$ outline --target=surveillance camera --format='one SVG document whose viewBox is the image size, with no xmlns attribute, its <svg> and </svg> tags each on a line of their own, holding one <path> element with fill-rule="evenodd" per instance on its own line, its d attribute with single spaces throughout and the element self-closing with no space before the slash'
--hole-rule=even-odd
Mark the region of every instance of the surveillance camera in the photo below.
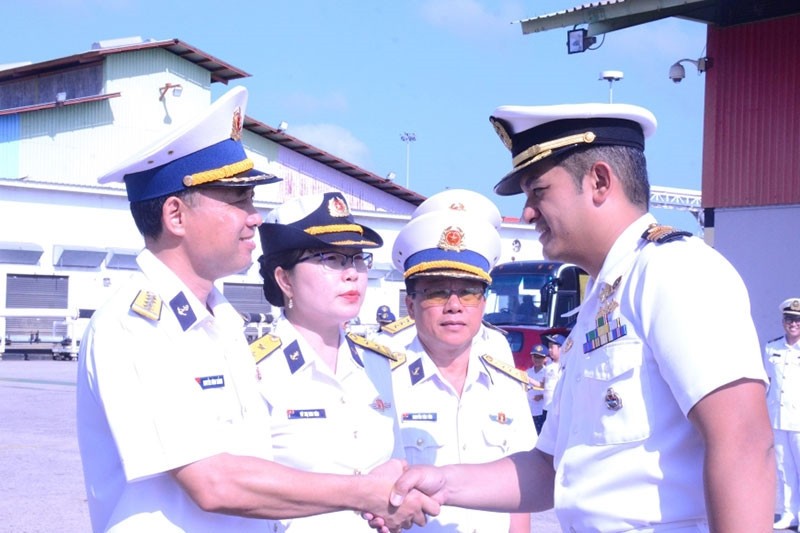
<svg viewBox="0 0 800 533">
<path fill-rule="evenodd" d="M 675 83 L 680 83 L 685 77 L 685 69 L 680 63 L 676 63 L 671 66 L 669 72 L 669 78 Z"/>
</svg>

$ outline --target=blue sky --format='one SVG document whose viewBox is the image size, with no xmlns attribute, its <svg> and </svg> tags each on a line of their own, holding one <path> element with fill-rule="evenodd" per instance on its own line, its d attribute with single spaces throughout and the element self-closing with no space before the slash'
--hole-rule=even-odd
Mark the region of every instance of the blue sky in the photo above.
<svg viewBox="0 0 800 533">
<path fill-rule="evenodd" d="M 700 189 L 704 79 L 688 64 L 686 80 L 677 85 L 668 79 L 669 66 L 681 58 L 697 59 L 705 54 L 705 25 L 673 18 L 607 34 L 598 49 L 571 55 L 566 54 L 566 28 L 523 36 L 519 20 L 578 6 L 579 0 L 336 0 L 259 0 L 224 3 L 201 0 L 186 2 L 139 0 L 30 0 L 4 3 L 0 50 L 0 62 L 41 61 L 86 51 L 95 41 L 134 36 L 159 39 L 178 38 L 252 75 L 237 82 L 251 90 L 247 114 L 274 127 L 285 120 L 292 135 L 382 176 L 395 171 L 397 182 L 428 196 L 447 187 L 468 187 L 491 197 L 506 216 L 520 216 L 523 197 L 502 198 L 493 194 L 492 187 L 511 167 L 510 157 L 487 120 L 497 105 L 533 105 L 609 101 L 609 83 L 598 79 L 602 70 L 622 70 L 625 78 L 613 85 L 613 101 L 647 106 L 658 117 L 659 129 L 646 148 L 652 185 Z M 653 213 L 663 222 L 697 232 L 700 228 L 690 214 L 658 209 Z M 416 134 L 416 141 L 409 144 L 400 139 L 404 131 Z M 226 91 L 225 85 L 215 84 L 215 97 Z"/>
</svg>

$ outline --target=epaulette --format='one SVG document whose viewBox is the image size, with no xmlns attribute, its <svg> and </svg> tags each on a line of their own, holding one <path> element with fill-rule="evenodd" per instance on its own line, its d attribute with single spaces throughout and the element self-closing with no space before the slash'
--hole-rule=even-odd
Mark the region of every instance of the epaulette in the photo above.
<svg viewBox="0 0 800 533">
<path fill-rule="evenodd" d="M 501 372 L 518 381 L 525 385 L 526 387 L 530 386 L 527 373 L 505 362 L 497 360 L 490 355 L 486 354 L 481 356 L 481 359 L 487 364 L 495 368 Z"/>
<path fill-rule="evenodd" d="M 252 342 L 249 346 L 253 357 L 256 364 L 258 364 L 268 356 L 276 351 L 282 344 L 280 337 L 271 334 L 267 334 Z"/>
<path fill-rule="evenodd" d="M 352 333 L 348 333 L 347 336 L 352 342 L 360 346 L 389 359 L 391 370 L 393 370 L 406 362 L 406 353 L 393 351 L 388 347 L 370 340 L 362 336 Z"/>
<path fill-rule="evenodd" d="M 388 333 L 393 335 L 415 324 L 415 320 L 408 316 L 396 320 L 386 325 L 381 327 L 381 331 Z"/>
<path fill-rule="evenodd" d="M 671 242 L 686 237 L 692 236 L 691 232 L 683 230 L 678 230 L 670 226 L 662 225 L 652 223 L 642 235 L 641 238 L 646 240 L 649 242 L 654 242 L 657 244 L 661 244 Z"/>
<path fill-rule="evenodd" d="M 131 310 L 143 317 L 155 321 L 159 321 L 162 307 L 162 301 L 160 297 L 153 292 L 146 290 L 140 290 L 131 305 Z"/>
</svg>

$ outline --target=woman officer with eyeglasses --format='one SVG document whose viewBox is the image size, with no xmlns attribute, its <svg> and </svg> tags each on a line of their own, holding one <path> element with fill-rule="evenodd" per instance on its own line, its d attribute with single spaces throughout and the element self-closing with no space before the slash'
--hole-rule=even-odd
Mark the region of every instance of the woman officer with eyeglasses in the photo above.
<svg viewBox="0 0 800 533">
<path fill-rule="evenodd" d="M 390 359 L 353 341 L 356 337 L 347 335 L 341 325 L 357 316 L 364 299 L 373 254 L 363 251 L 383 245 L 381 237 L 371 229 L 355 222 L 344 197 L 339 193 L 326 193 L 291 200 L 269 213 L 259 230 L 263 253 L 259 260 L 265 296 L 271 304 L 283 309 L 272 332 L 252 343 L 251 348 L 257 364 L 260 390 L 272 413 L 273 453 L 276 461 L 303 470 L 323 473 L 364 474 L 393 457 L 403 458 L 391 382 Z M 354 512 L 339 512 L 330 514 L 284 521 L 289 533 L 329 531 L 372 531 L 364 519 Z"/>
<path fill-rule="evenodd" d="M 515 368 L 508 354 L 508 342 L 501 336 L 484 335 L 482 325 L 486 289 L 491 280 L 490 271 L 500 256 L 500 236 L 493 223 L 481 214 L 491 209 L 476 209 L 476 204 L 495 208 L 487 198 L 464 198 L 461 191 L 445 191 L 426 200 L 399 234 L 394 244 L 392 256 L 395 267 L 404 274 L 407 292 L 406 303 L 409 316 L 415 320 L 416 337 L 403 347 L 407 361 L 393 371 L 394 394 L 401 417 L 400 428 L 409 463 L 440 465 L 460 463 L 480 463 L 532 448 L 537 438 L 526 396 L 527 374 Z M 469 531 L 522 533 L 530 531 L 530 515 L 487 512 L 443 506 L 440 515 L 430 519 L 424 530 L 435 532 Z"/>
</svg>

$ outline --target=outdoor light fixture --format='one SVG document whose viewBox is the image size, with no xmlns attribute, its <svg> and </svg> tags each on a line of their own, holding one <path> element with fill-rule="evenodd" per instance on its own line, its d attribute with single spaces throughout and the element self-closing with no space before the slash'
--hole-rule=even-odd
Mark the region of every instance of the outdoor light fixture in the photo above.
<svg viewBox="0 0 800 533">
<path fill-rule="evenodd" d="M 281 121 L 277 129 L 279 132 L 283 132 L 287 130 L 288 128 L 288 123 L 285 121 Z"/>
<path fill-rule="evenodd" d="M 176 97 L 180 97 L 182 93 L 182 84 L 177 84 L 167 83 L 159 89 L 160 93 L 159 101 L 163 101 L 164 100 L 167 92 L 172 88 L 172 94 Z"/>
<path fill-rule="evenodd" d="M 66 92 L 58 92 L 56 95 L 56 105 L 63 105 L 66 100 Z"/>
<path fill-rule="evenodd" d="M 581 53 L 587 50 L 591 46 L 596 43 L 596 37 L 592 36 L 592 37 L 587 36 L 587 30 L 582 28 L 582 29 L 573 28 L 572 30 L 568 30 L 567 35 L 567 46 L 568 54 Z"/>
<path fill-rule="evenodd" d="M 386 176 L 386 179 L 390 181 L 392 181 L 396 178 L 396 174 L 394 171 L 390 171 Z"/>
</svg>

